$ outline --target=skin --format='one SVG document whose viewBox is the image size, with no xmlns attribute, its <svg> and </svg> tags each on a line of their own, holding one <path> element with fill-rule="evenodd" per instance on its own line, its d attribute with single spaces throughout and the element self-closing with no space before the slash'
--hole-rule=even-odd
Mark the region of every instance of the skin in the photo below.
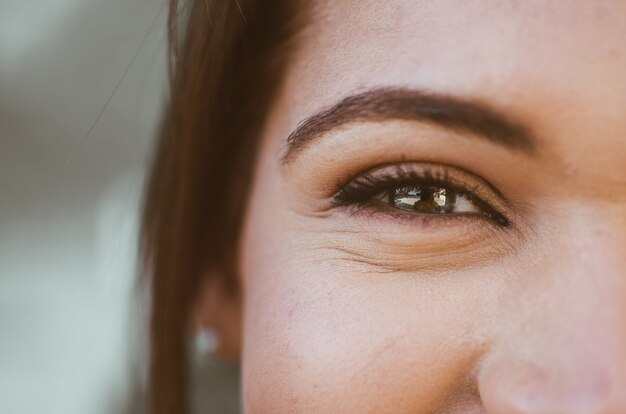
<svg viewBox="0 0 626 414">
<path fill-rule="evenodd" d="M 626 413 L 626 72 L 626 3 L 619 0 L 541 1 L 358 1 L 318 1 L 311 24 L 304 32 L 264 131 L 241 244 L 241 274 L 243 290 L 243 404 L 245 413 Z M 479 101 L 529 128 L 537 151 L 526 153 L 424 122 L 392 119 L 348 124 L 327 132 L 283 164 L 287 137 L 301 121 L 353 93 L 380 87 L 402 87 Z M 330 205 L 329 199 L 341 181 L 382 164 L 448 165 L 490 183 L 503 197 L 487 194 L 488 202 L 499 205 L 511 222 L 506 228 L 478 215 L 428 217 L 396 209 L 360 210 Z"/>
</svg>

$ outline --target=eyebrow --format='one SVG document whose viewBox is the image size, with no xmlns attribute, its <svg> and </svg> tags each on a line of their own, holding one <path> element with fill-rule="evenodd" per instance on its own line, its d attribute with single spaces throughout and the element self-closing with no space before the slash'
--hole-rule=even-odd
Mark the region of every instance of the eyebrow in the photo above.
<svg viewBox="0 0 626 414">
<path fill-rule="evenodd" d="M 528 128 L 524 125 L 514 121 L 479 101 L 471 100 L 417 90 L 401 88 L 378 88 L 344 98 L 333 106 L 301 121 L 287 139 L 287 147 L 283 157 L 283 164 L 287 164 L 300 152 L 311 145 L 328 132 L 350 123 L 369 122 L 380 122 L 394 119 L 419 121 L 436 125 L 457 132 L 464 132 L 467 136 L 481 138 L 493 143 L 513 150 L 531 154 L 536 148 Z"/>
</svg>

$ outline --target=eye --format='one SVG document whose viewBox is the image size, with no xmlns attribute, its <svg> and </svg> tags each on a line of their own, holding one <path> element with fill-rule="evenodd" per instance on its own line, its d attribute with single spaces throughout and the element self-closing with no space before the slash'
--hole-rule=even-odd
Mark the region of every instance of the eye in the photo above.
<svg viewBox="0 0 626 414">
<path fill-rule="evenodd" d="M 504 226 L 508 225 L 508 219 L 493 205 L 504 204 L 496 200 L 502 199 L 489 184 L 477 176 L 446 166 L 427 166 L 419 165 L 401 165 L 389 166 L 359 175 L 347 183 L 339 185 L 339 189 L 333 199 L 334 205 L 347 206 L 357 210 L 368 209 L 376 209 L 383 212 L 392 209 L 404 211 L 408 214 L 433 215 L 452 218 L 462 215 L 482 216 Z"/>
<path fill-rule="evenodd" d="M 418 185 L 412 185 L 393 188 L 380 194 L 378 198 L 382 201 L 398 209 L 420 213 L 433 214 L 458 213 L 480 213 L 481 209 L 472 199 L 465 194 L 453 189 L 440 186 Z"/>
</svg>

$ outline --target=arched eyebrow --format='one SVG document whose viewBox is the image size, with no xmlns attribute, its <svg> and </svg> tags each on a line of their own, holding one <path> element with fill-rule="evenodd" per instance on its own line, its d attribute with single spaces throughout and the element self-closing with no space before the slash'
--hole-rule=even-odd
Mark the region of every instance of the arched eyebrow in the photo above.
<svg viewBox="0 0 626 414">
<path fill-rule="evenodd" d="M 480 138 L 516 151 L 532 154 L 536 148 L 528 127 L 512 120 L 481 102 L 411 89 L 399 88 L 378 88 L 344 98 L 333 106 L 318 113 L 300 122 L 295 130 L 288 136 L 286 149 L 282 158 L 285 165 L 290 163 L 297 154 L 314 143 L 328 132 L 350 123 L 367 122 L 380 122 L 393 119 L 412 120 L 436 125 L 453 131 L 464 132 L 466 136 Z"/>
</svg>

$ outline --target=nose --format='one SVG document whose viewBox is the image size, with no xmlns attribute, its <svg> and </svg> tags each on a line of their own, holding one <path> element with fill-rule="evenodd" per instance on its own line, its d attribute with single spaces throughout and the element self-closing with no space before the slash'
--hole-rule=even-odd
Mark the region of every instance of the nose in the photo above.
<svg viewBox="0 0 626 414">
<path fill-rule="evenodd" d="M 570 356 L 554 357 L 559 359 L 556 364 L 545 361 L 537 363 L 519 358 L 515 359 L 503 358 L 490 364 L 481 379 L 480 389 L 481 397 L 488 413 L 509 414 L 619 414 L 626 413 L 623 384 L 618 383 L 610 365 L 600 358 L 572 359 L 566 360 Z M 564 366 L 558 367 L 558 363 Z"/>
<path fill-rule="evenodd" d="M 533 265 L 533 274 L 520 283 L 520 287 L 510 305 L 503 305 L 505 315 L 499 318 L 498 334 L 480 366 L 477 379 L 481 398 L 488 413 L 517 414 L 626 414 L 626 263 L 626 242 L 623 227 L 618 233 L 613 230 L 588 232 L 571 237 L 557 247 Z"/>
</svg>

